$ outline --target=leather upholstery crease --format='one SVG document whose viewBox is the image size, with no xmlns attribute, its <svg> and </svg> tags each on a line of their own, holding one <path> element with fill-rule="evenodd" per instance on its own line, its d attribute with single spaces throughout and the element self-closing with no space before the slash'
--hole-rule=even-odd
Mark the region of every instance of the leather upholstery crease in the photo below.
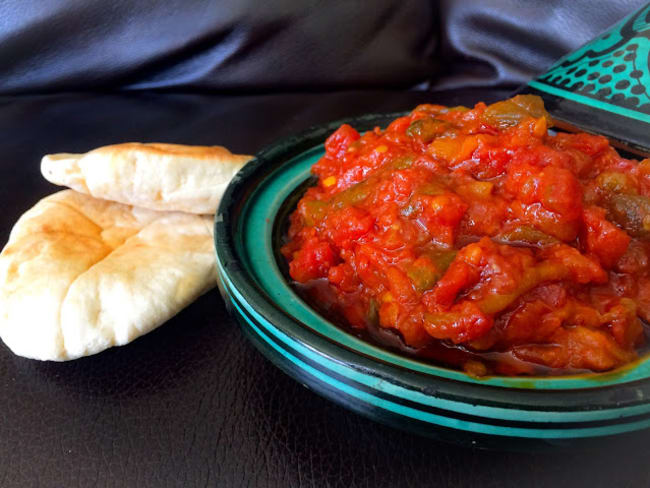
<svg viewBox="0 0 650 488">
<path fill-rule="evenodd" d="M 114 0 L 8 0 L 0 3 L 0 94 L 106 89 L 171 89 L 253 93 L 277 91 L 384 88 L 446 89 L 479 86 L 515 87 L 541 72 L 559 57 L 575 49 L 644 3 L 638 0 L 527 0 L 369 0 L 219 0 Z"/>
</svg>

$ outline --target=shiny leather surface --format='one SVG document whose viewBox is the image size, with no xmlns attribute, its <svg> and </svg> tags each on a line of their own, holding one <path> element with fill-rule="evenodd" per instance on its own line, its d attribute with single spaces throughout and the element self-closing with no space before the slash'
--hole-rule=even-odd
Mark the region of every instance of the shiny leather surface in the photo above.
<svg viewBox="0 0 650 488">
<path fill-rule="evenodd" d="M 112 88 L 174 88 L 247 92 L 387 87 L 452 88 L 467 86 L 516 86 L 540 73 L 560 56 L 579 47 L 625 15 L 642 6 L 644 0 L 365 0 L 142 0 L 138 1 L 74 0 L 2 0 L 0 8 L 0 93 L 42 92 Z"/>
<path fill-rule="evenodd" d="M 69 363 L 43 363 L 16 357 L 0 343 L 0 487 L 114 486 L 161 487 L 173 486 L 278 487 L 578 487 L 600 488 L 650 486 L 650 437 L 647 431 L 624 439 L 592 441 L 590 451 L 557 447 L 535 454 L 465 448 L 401 432 L 375 423 L 327 402 L 277 370 L 248 343 L 236 323 L 227 315 L 221 298 L 215 289 L 155 331 L 129 345 Z M 453 105 L 505 97 L 506 92 L 454 92 L 438 93 L 367 91 L 357 92 L 246 96 L 212 96 L 185 94 L 75 94 L 0 98 L 0 192 L 3 206 L 0 215 L 0 241 L 4 244 L 14 220 L 38 199 L 57 189 L 39 176 L 39 159 L 45 152 L 84 151 L 102 144 L 132 140 L 226 145 L 238 152 L 255 152 L 264 145 L 313 124 L 364 113 L 406 110 L 425 100 Z"/>
</svg>

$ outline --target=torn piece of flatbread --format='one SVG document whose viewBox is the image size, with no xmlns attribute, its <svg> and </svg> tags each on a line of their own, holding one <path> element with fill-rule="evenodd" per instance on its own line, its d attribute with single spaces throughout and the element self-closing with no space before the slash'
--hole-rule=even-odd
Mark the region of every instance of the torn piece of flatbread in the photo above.
<svg viewBox="0 0 650 488">
<path fill-rule="evenodd" d="M 212 217 L 180 213 L 158 212 L 101 200 L 69 190 L 65 190 L 46 197 L 25 213 L 14 226 L 7 244 L 0 254 L 0 337 L 15 354 L 35 359 L 62 361 L 96 353 L 112 346 L 123 345 L 159 326 L 217 283 L 212 234 Z"/>
<path fill-rule="evenodd" d="M 83 154 L 53 154 L 44 156 L 41 163 L 41 172 L 48 181 L 99 198 L 161 211 L 179 211 L 200 214 L 214 214 L 227 185 L 235 174 L 253 156 L 232 154 L 228 149 L 220 146 L 193 146 L 157 143 L 126 143 L 101 147 Z"/>
</svg>

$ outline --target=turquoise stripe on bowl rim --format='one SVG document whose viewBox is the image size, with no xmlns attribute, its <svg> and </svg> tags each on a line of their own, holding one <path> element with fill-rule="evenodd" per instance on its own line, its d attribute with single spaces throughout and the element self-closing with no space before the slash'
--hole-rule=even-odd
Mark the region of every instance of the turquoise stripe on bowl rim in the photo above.
<svg viewBox="0 0 650 488">
<path fill-rule="evenodd" d="M 289 348 L 319 364 L 323 369 L 396 398 L 406 399 L 412 402 L 445 410 L 484 418 L 522 422 L 561 423 L 593 422 L 603 420 L 612 420 L 638 416 L 650 413 L 650 404 L 616 409 L 584 411 L 540 411 L 502 408 L 449 400 L 409 389 L 381 378 L 358 370 L 343 362 L 336 361 L 292 337 L 277 327 L 262 314 L 251 307 L 220 268 L 226 289 L 239 316 L 264 340 L 278 353 L 311 375 L 349 394 L 350 386 L 339 388 L 341 382 L 321 371 L 315 372 L 313 368 L 301 361 L 290 353 L 278 347 L 266 334 L 272 335 Z M 650 426 L 650 418 L 645 418 L 638 421 L 598 427 L 589 427 L 578 429 L 586 436 L 624 432 Z M 505 430 L 500 426 L 469 423 L 484 426 L 480 429 L 466 429 L 474 432 L 514 436 L 521 436 L 525 433 L 530 433 L 531 429 L 525 429 L 509 427 Z M 534 429 L 535 432 L 548 432 L 541 437 L 548 438 L 558 438 L 575 437 L 567 434 L 568 429 Z M 385 400 L 374 396 L 367 397 L 365 392 L 351 395 L 378 407 L 383 408 Z M 400 408 L 404 407 L 409 413 L 415 409 L 392 403 L 396 406 L 388 410 L 401 414 Z M 438 425 L 451 426 L 440 420 L 433 423 Z M 241 307 L 256 320 L 248 319 Z M 421 412 L 426 417 L 431 413 Z"/>
<path fill-rule="evenodd" d="M 650 427 L 650 418 L 646 417 L 637 421 L 592 427 L 581 427 L 569 429 L 547 429 L 500 426 L 462 420 L 447 416 L 439 415 L 402 405 L 384 398 L 380 398 L 342 382 L 305 363 L 295 356 L 279 347 L 253 322 L 247 319 L 240 311 L 239 316 L 243 318 L 256 334 L 280 355 L 300 369 L 322 382 L 327 384 L 335 389 L 372 406 L 400 416 L 418 420 L 429 424 L 483 434 L 500 436 L 542 439 L 567 439 L 593 437 L 612 435 L 630 432 Z M 233 303 L 235 307 L 239 306 Z"/>
</svg>

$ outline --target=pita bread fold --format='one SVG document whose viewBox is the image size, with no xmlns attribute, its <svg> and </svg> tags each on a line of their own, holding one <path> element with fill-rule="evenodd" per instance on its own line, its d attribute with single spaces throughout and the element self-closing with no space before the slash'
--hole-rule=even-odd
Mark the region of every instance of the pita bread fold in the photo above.
<svg viewBox="0 0 650 488">
<path fill-rule="evenodd" d="M 97 353 L 109 347 L 125 344 L 157 327 L 216 284 L 216 270 L 212 234 L 212 217 L 183 213 L 159 212 L 101 200 L 68 190 L 44 198 L 22 216 L 12 230 L 8 243 L 0 254 L 0 337 L 15 354 L 31 358 L 60 361 Z"/>
<path fill-rule="evenodd" d="M 100 198 L 159 211 L 179 211 L 197 214 L 214 214 L 227 185 L 238 170 L 253 157 L 233 154 L 222 146 L 192 146 L 157 143 L 125 143 L 101 147 L 83 154 L 71 154 L 65 153 L 46 155 L 41 161 L 41 172 L 47 180 L 58 185 L 66 186 L 85 194 Z"/>
</svg>

